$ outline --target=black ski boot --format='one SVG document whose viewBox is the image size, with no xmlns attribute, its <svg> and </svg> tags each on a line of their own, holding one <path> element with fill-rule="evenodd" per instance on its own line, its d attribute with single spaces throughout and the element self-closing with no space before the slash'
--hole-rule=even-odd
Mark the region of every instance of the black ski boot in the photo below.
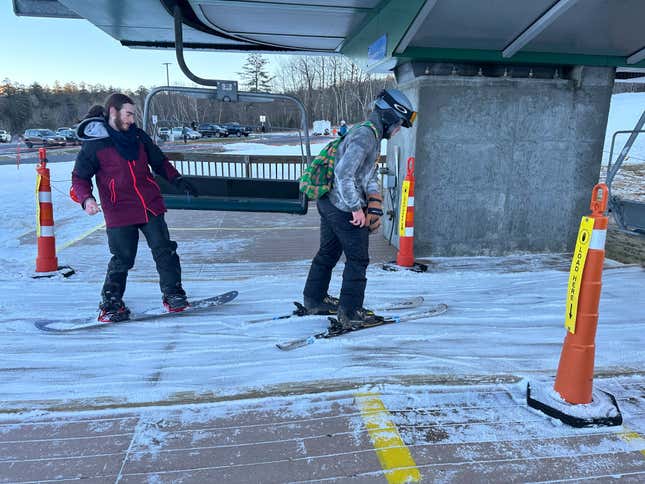
<svg viewBox="0 0 645 484">
<path fill-rule="evenodd" d="M 311 315 L 335 315 L 338 311 L 339 303 L 339 299 L 328 295 L 325 295 L 321 301 L 317 301 L 307 297 L 304 297 L 304 307 L 306 310 L 306 314 Z"/>
<path fill-rule="evenodd" d="M 97 320 L 103 322 L 121 322 L 130 319 L 130 310 L 125 305 L 121 299 L 110 298 L 112 299 L 104 300 L 99 306 L 100 312 Z"/>
<path fill-rule="evenodd" d="M 347 331 L 379 325 L 384 321 L 383 317 L 377 315 L 372 311 L 365 308 L 361 308 L 351 311 L 346 310 L 343 308 L 339 308 L 337 320 L 338 324 L 338 328 L 332 328 L 334 331 L 338 330 Z"/>
<path fill-rule="evenodd" d="M 163 296 L 163 304 L 168 312 L 180 312 L 184 310 L 189 307 L 189 304 L 185 294 L 171 294 Z"/>
</svg>

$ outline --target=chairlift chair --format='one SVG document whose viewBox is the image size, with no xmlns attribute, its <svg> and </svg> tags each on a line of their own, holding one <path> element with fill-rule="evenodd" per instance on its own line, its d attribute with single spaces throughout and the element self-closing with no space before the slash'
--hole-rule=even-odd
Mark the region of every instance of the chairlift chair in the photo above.
<svg viewBox="0 0 645 484">
<path fill-rule="evenodd" d="M 609 193 L 608 207 L 614 219 L 621 229 L 642 235 L 645 235 L 645 202 L 633 200 L 629 200 L 612 193 L 612 183 L 616 175 L 620 169 L 638 135 L 645 132 L 642 128 L 645 123 L 645 110 L 633 130 L 617 131 L 613 134 L 612 139 L 607 170 L 606 183 Z M 613 153 L 616 136 L 619 134 L 631 134 L 613 165 L 612 164 Z"/>
<path fill-rule="evenodd" d="M 306 214 L 308 206 L 308 198 L 299 191 L 299 183 L 295 180 L 256 179 L 247 177 L 213 176 L 185 174 L 182 175 L 198 189 L 199 197 L 189 197 L 180 193 L 168 182 L 157 176 L 157 180 L 168 208 L 206 210 L 277 212 L 297 214 Z M 186 76 L 194 82 L 208 87 L 163 86 L 152 89 L 144 100 L 143 129 L 149 132 L 150 109 L 152 98 L 162 92 L 173 92 L 215 99 L 224 102 L 237 102 L 270 103 L 280 100 L 292 102 L 297 106 L 301 116 L 301 131 L 305 135 L 300 137 L 301 145 L 301 169 L 310 162 L 311 158 L 306 111 L 302 102 L 295 97 L 281 94 L 242 92 L 238 91 L 236 81 L 206 79 L 198 77 L 190 71 L 185 62 L 183 54 L 183 44 L 182 21 L 180 10 L 176 8 L 174 12 L 175 16 L 175 47 L 178 64 Z M 200 154 L 194 153 L 192 157 L 197 160 Z"/>
</svg>

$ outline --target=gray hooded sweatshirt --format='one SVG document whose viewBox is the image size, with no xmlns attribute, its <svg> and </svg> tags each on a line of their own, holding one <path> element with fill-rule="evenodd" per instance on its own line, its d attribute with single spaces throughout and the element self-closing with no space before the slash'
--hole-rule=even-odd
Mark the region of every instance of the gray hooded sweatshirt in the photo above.
<svg viewBox="0 0 645 484">
<path fill-rule="evenodd" d="M 371 193 L 380 193 L 376 160 L 379 155 L 383 130 L 383 126 L 377 114 L 373 112 L 367 119 L 375 125 L 379 135 L 378 140 L 371 128 L 367 126 L 358 127 L 350 131 L 341 142 L 338 148 L 334 170 L 334 180 L 332 188 L 329 193 L 329 198 L 332 204 L 341 211 L 352 212 L 358 210 L 367 205 L 367 195 Z"/>
</svg>

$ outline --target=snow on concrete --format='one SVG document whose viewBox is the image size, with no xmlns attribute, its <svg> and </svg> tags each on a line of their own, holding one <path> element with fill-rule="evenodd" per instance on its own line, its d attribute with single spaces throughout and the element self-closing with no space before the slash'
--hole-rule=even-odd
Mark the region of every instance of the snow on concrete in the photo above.
<svg viewBox="0 0 645 484">
<path fill-rule="evenodd" d="M 34 319 L 94 316 L 109 254 L 103 234 L 66 246 L 102 223 L 102 216 L 88 217 L 67 196 L 72 163 L 55 163 L 51 167 L 59 262 L 73 266 L 78 274 L 68 279 L 33 280 L 29 277 L 35 265 L 35 171 L 33 165 L 0 167 L 3 189 L 0 193 L 0 260 L 2 264 L 0 300 L 0 396 L 4 410 L 33 408 L 36 413 L 51 402 L 100 402 L 120 405 L 208 396 L 225 396 L 286 385 L 337 379 L 369 382 L 399 378 L 403 375 L 444 375 L 449 379 L 457 376 L 500 375 L 553 377 L 564 337 L 564 304 L 568 273 L 566 260 L 552 255 L 533 255 L 498 258 L 433 259 L 430 273 L 386 272 L 372 265 L 368 272 L 367 306 L 410 296 L 423 295 L 428 304 L 448 303 L 449 312 L 434 318 L 377 328 L 330 340 L 317 341 L 314 345 L 291 352 L 280 352 L 274 344 L 325 329 L 326 318 L 315 317 L 251 324 L 250 319 L 289 312 L 301 293 L 310 261 L 298 260 L 282 263 L 278 271 L 273 263 L 249 263 L 203 264 L 201 257 L 217 251 L 234 251 L 255 237 L 224 239 L 197 232 L 189 244 L 180 245 L 186 289 L 192 297 L 199 298 L 234 289 L 241 293 L 236 301 L 211 312 L 142 323 L 126 323 L 98 330 L 64 335 L 45 334 L 33 327 Z M 606 372 L 641 371 L 645 366 L 645 272 L 642 268 L 616 266 L 605 271 L 597 337 L 596 369 Z M 134 312 L 160 306 L 159 288 L 148 250 L 142 250 L 129 280 L 126 300 Z M 293 152 L 294 147 L 265 147 L 263 153 Z M 340 266 L 332 282 L 331 294 L 340 291 Z"/>
</svg>

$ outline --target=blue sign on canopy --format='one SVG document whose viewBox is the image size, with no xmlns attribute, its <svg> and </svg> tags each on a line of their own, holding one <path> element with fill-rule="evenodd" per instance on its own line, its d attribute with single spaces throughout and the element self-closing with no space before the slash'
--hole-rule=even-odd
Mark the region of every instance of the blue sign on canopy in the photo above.
<svg viewBox="0 0 645 484">
<path fill-rule="evenodd" d="M 368 47 L 368 61 L 376 62 L 382 59 L 386 56 L 387 44 L 387 34 L 384 34 L 380 37 Z"/>
</svg>

